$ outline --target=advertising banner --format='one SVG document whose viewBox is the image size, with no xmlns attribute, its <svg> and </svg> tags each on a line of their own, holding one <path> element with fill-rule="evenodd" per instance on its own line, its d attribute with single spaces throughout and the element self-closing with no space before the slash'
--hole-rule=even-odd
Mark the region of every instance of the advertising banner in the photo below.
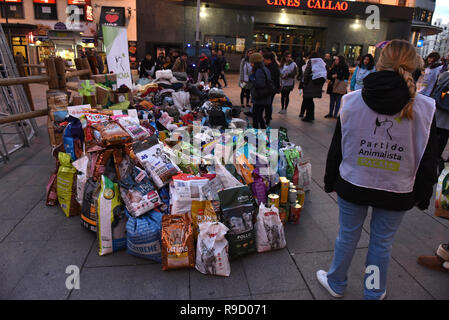
<svg viewBox="0 0 449 320">
<path fill-rule="evenodd" d="M 117 74 L 117 86 L 119 87 L 124 84 L 131 89 L 132 87 L 132 77 L 130 68 L 127 33 L 127 29 L 122 27 L 112 27 L 103 25 L 102 27 L 104 40 L 104 44 L 106 48 L 107 60 L 109 70 Z"/>
</svg>

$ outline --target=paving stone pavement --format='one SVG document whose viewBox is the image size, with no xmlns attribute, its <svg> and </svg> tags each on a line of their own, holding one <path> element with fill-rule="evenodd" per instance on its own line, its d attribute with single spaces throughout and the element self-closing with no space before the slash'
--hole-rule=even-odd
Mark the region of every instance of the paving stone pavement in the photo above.
<svg viewBox="0 0 449 320">
<path fill-rule="evenodd" d="M 275 98 L 272 127 L 287 126 L 290 139 L 301 146 L 313 165 L 313 186 L 307 197 L 300 225 L 286 225 L 287 249 L 248 256 L 231 263 L 231 276 L 227 278 L 205 276 L 194 270 L 183 270 L 163 272 L 158 264 L 131 256 L 124 252 L 102 257 L 97 255 L 95 235 L 80 226 L 79 218 L 65 218 L 60 207 L 46 207 L 44 200 L 46 183 L 54 167 L 45 127 L 35 139 L 32 147 L 15 153 L 8 165 L 0 164 L 0 299 L 203 299 L 244 300 L 277 299 L 295 300 L 332 299 L 315 279 L 315 273 L 319 268 L 327 269 L 332 258 L 335 239 L 338 232 L 338 208 L 335 194 L 326 194 L 323 190 L 323 179 L 327 152 L 335 125 L 335 120 L 324 119 L 328 106 L 328 96 L 324 93 L 322 99 L 316 99 L 316 119 L 313 124 L 301 122 L 298 117 L 301 99 L 296 89 L 292 94 L 288 113 L 284 115 L 279 114 L 280 96 Z M 417 256 L 423 254 L 432 255 L 439 243 L 449 240 L 449 222 L 433 217 L 433 208 L 423 211 L 415 208 L 407 214 L 396 237 L 388 280 L 388 299 L 449 299 L 449 278 L 447 274 L 425 269 L 416 263 Z M 363 287 L 364 265 L 369 239 L 369 218 L 367 220 L 349 272 L 348 288 L 344 299 L 363 299 Z M 81 270 L 80 290 L 67 290 L 65 285 L 67 265 L 78 265 Z M 240 104 L 239 97 L 238 79 L 236 75 L 228 75 L 230 87 L 224 89 L 234 104 Z M 45 87 L 41 85 L 32 85 L 33 95 L 36 99 L 37 108 L 45 108 Z M 37 123 L 44 124 L 46 118 L 40 118 Z"/>
</svg>

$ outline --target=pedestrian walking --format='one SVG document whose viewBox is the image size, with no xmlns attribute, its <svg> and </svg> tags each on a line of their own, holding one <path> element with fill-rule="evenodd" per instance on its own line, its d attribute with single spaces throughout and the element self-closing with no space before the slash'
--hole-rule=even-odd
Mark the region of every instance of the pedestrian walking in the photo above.
<svg viewBox="0 0 449 320">
<path fill-rule="evenodd" d="M 199 64 L 198 69 L 198 81 L 196 82 L 200 83 L 202 80 L 207 85 L 209 80 L 209 76 L 208 72 L 210 64 L 209 65 L 209 60 L 205 52 L 202 52 L 201 55 Z"/>
<path fill-rule="evenodd" d="M 281 92 L 280 91 L 280 73 L 279 66 L 276 61 L 274 54 L 271 52 L 267 52 L 263 54 L 264 64 L 267 67 L 270 72 L 271 78 L 272 81 L 275 89 L 275 91 L 272 96 L 271 103 L 266 113 L 265 114 L 265 121 L 267 126 L 269 125 L 272 119 L 273 102 L 276 94 Z"/>
<path fill-rule="evenodd" d="M 210 60 L 210 71 L 211 77 L 210 75 L 211 88 L 217 87 L 221 89 L 222 87 L 220 83 L 219 82 L 219 78 L 221 74 L 222 69 L 221 60 L 217 54 L 216 50 L 212 50 L 211 53 L 212 54 Z"/>
<path fill-rule="evenodd" d="M 173 66 L 172 71 L 175 72 L 187 72 L 187 57 L 188 59 L 187 53 L 184 52 L 180 54 L 180 55 L 176 60 Z"/>
<path fill-rule="evenodd" d="M 224 88 L 227 88 L 228 85 L 225 73 L 228 69 L 228 63 L 224 55 L 223 50 L 218 50 L 217 55 L 218 53 L 218 57 L 221 67 L 221 72 L 219 78 L 219 79 L 223 79 L 224 84 Z"/>
<path fill-rule="evenodd" d="M 366 55 L 362 57 L 362 59 L 359 64 L 356 68 L 352 77 L 350 87 L 352 92 L 353 91 L 358 90 L 363 88 L 363 82 L 364 78 L 373 72 L 377 72 L 376 71 L 374 60 L 374 57 L 370 54 L 366 54 Z"/>
<path fill-rule="evenodd" d="M 328 154 L 324 180 L 326 193 L 337 192 L 339 208 L 339 233 L 335 243 L 334 256 L 328 272 L 321 270 L 317 272 L 318 281 L 333 297 L 342 297 L 347 285 L 347 275 L 368 211 L 368 207 L 372 207 L 370 230 L 370 238 L 366 263 L 369 273 L 365 274 L 364 287 L 364 299 L 382 300 L 386 295 L 387 274 L 394 237 L 406 212 L 416 206 L 423 211 L 428 208 L 433 192 L 433 186 L 437 180 L 437 159 L 436 152 L 438 140 L 434 116 L 435 110 L 435 100 L 416 93 L 416 85 L 411 73 L 416 70 L 418 61 L 416 51 L 412 44 L 403 40 L 393 40 L 382 50 L 377 66 L 378 72 L 371 74 L 365 78 L 363 89 L 352 92 L 343 97 L 342 109 Z M 373 287 L 368 278 L 374 273 L 378 280 Z"/>
<path fill-rule="evenodd" d="M 313 99 L 322 97 L 322 90 L 323 86 L 326 81 L 327 75 L 326 65 L 324 61 L 319 57 L 317 52 L 312 52 L 309 57 L 308 61 L 305 68 L 301 86 L 303 91 L 303 100 L 302 104 L 300 117 L 303 117 L 302 121 L 310 122 L 314 120 L 314 111 L 315 107 Z"/>
<path fill-rule="evenodd" d="M 259 53 L 253 53 L 250 57 L 250 61 L 252 68 L 252 72 L 249 78 L 251 86 L 251 96 L 253 103 L 253 127 L 257 129 L 266 129 L 266 125 L 263 116 L 264 111 L 267 113 L 269 108 L 271 104 L 273 91 L 270 90 L 270 85 L 272 85 L 270 71 L 264 66 L 263 61 L 263 56 Z"/>
<path fill-rule="evenodd" d="M 281 78 L 280 84 L 281 84 L 281 109 L 279 113 L 285 114 L 289 104 L 290 99 L 289 99 L 291 91 L 293 90 L 295 82 L 295 78 L 298 71 L 298 68 L 296 64 L 292 59 L 292 54 L 288 51 L 286 51 L 283 56 L 281 60 L 280 70 Z"/>
<path fill-rule="evenodd" d="M 347 82 L 349 78 L 349 69 L 343 56 L 337 56 L 335 60 L 331 69 L 328 73 L 327 79 L 330 80 L 328 84 L 327 92 L 330 96 L 330 102 L 329 113 L 324 118 L 337 118 L 340 107 L 342 97 L 347 91 Z"/>
<path fill-rule="evenodd" d="M 248 50 L 245 55 L 241 60 L 240 66 L 240 70 L 239 85 L 241 89 L 240 99 L 241 103 L 242 108 L 243 106 L 250 107 L 250 94 L 249 77 L 252 72 L 252 67 L 250 62 L 249 59 L 252 53 L 252 50 Z M 245 106 L 244 101 L 246 101 L 246 105 Z"/>
<path fill-rule="evenodd" d="M 436 52 L 431 52 L 425 60 L 425 69 L 423 74 L 418 82 L 418 92 L 424 95 L 430 96 L 437 80 L 437 79 L 443 68 L 443 66 L 440 62 L 440 55 Z"/>
<path fill-rule="evenodd" d="M 156 63 L 152 57 L 151 53 L 147 52 L 149 53 L 146 53 L 145 57 L 141 62 L 139 68 L 140 68 L 139 73 L 139 77 L 142 78 L 149 78 L 154 76 L 154 74 Z"/>
</svg>

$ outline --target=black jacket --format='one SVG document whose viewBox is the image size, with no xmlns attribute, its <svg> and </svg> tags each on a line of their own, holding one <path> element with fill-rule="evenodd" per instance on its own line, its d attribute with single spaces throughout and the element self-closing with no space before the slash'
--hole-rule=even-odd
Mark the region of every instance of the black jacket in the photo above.
<svg viewBox="0 0 449 320">
<path fill-rule="evenodd" d="M 207 57 L 203 57 L 201 58 L 200 59 L 199 68 L 199 72 L 202 73 L 208 72 L 208 71 L 210 67 L 210 63 L 208 58 Z"/>
<path fill-rule="evenodd" d="M 148 60 L 145 58 L 141 61 L 140 66 L 140 78 L 147 77 L 151 76 L 150 75 L 149 72 L 153 67 L 155 65 L 155 61 L 153 59 L 149 60 Z"/>
<path fill-rule="evenodd" d="M 347 65 L 346 64 L 342 65 L 333 66 L 328 73 L 327 78 L 330 81 L 328 85 L 327 92 L 328 94 L 332 94 L 333 88 L 334 82 L 335 84 L 335 80 L 333 77 L 334 74 L 337 74 L 337 79 L 342 80 L 348 80 L 350 75 L 349 69 Z"/>
<path fill-rule="evenodd" d="M 354 185 L 342 179 L 339 172 L 339 167 L 342 160 L 342 136 L 340 119 L 338 119 L 337 124 L 327 158 L 326 171 L 324 179 L 326 193 L 336 191 L 339 196 L 345 200 L 356 204 L 377 207 L 397 211 L 409 210 L 416 205 L 422 210 L 428 208 L 433 192 L 433 185 L 437 182 L 438 146 L 438 139 L 435 120 L 433 120 L 428 143 L 418 169 L 413 191 L 409 193 L 395 193 L 360 187 Z M 400 112 L 410 99 L 406 83 L 397 73 L 390 71 L 380 71 L 369 75 L 364 80 L 364 87 L 362 91 L 363 100 L 372 110 L 380 114 L 392 115 Z"/>
<path fill-rule="evenodd" d="M 280 92 L 280 71 L 279 67 L 277 63 L 273 61 L 273 62 L 266 66 L 270 72 L 272 80 L 276 90 L 276 92 Z"/>
</svg>

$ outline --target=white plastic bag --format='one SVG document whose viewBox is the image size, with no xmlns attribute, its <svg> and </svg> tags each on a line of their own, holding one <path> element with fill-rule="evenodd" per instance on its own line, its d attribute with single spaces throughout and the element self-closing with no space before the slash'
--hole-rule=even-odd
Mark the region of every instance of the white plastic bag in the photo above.
<svg viewBox="0 0 449 320">
<path fill-rule="evenodd" d="M 229 229 L 226 226 L 219 222 L 207 222 L 199 224 L 200 232 L 198 236 L 196 260 L 196 268 L 200 273 L 229 277 L 231 271 L 228 253 L 228 242 L 225 237 L 226 234 Z"/>
<path fill-rule="evenodd" d="M 76 194 L 76 199 L 79 204 L 82 205 L 85 186 L 88 178 L 87 173 L 89 162 L 89 158 L 85 155 L 83 155 L 83 156 L 72 163 L 73 166 L 77 169 L 78 173 L 77 177 Z"/>
<path fill-rule="evenodd" d="M 303 189 L 304 191 L 308 191 L 311 189 L 312 173 L 312 167 L 311 163 L 307 161 L 308 162 L 303 162 L 298 164 L 297 166 L 298 172 L 298 181 L 297 188 L 299 189 Z"/>
<path fill-rule="evenodd" d="M 255 227 L 256 231 L 256 246 L 258 252 L 263 252 L 285 248 L 286 243 L 283 225 L 280 219 L 279 215 L 279 211 L 274 205 L 270 208 L 265 207 L 264 203 L 260 203 L 259 212 L 257 216 L 257 219 Z"/>
</svg>

